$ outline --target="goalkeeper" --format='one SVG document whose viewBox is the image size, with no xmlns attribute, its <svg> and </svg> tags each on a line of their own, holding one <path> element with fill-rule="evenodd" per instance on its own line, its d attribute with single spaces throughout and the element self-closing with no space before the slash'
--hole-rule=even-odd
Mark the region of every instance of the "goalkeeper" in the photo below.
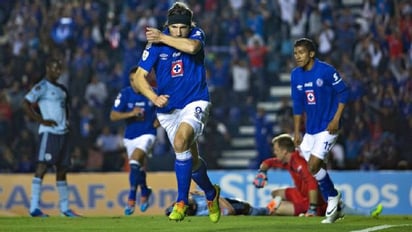
<svg viewBox="0 0 412 232">
<path fill-rule="evenodd" d="M 271 200 L 267 207 L 271 215 L 286 216 L 324 216 L 326 211 L 327 205 L 318 190 L 318 184 L 316 180 L 310 172 L 306 161 L 295 148 L 292 137 L 287 134 L 282 134 L 272 139 L 273 152 L 276 157 L 269 158 L 263 161 L 253 183 L 258 188 L 263 188 L 267 181 L 267 171 L 271 168 L 280 168 L 288 171 L 292 178 L 295 186 L 282 189 L 276 189 L 272 191 L 273 200 Z M 339 202 L 339 206 L 342 210 L 340 212 L 339 218 L 343 217 L 345 213 L 353 215 L 378 216 L 382 211 L 382 205 L 380 204 L 375 208 L 370 211 L 362 209 L 353 209 L 348 207 L 344 207 L 343 202 Z"/>
</svg>

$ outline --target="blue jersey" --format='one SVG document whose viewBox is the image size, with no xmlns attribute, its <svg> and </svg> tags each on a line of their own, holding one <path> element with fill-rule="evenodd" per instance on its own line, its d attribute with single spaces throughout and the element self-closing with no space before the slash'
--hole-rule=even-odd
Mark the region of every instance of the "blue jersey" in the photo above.
<svg viewBox="0 0 412 232">
<path fill-rule="evenodd" d="M 349 92 L 344 82 L 339 75 L 335 68 L 328 64 L 315 59 L 312 69 L 307 71 L 300 67 L 293 69 L 291 73 L 291 89 L 293 104 L 293 111 L 295 115 L 302 115 L 305 111 L 306 115 L 306 133 L 315 134 L 326 130 L 329 123 L 333 118 L 337 110 L 339 103 L 347 103 L 349 96 Z"/>
<path fill-rule="evenodd" d="M 132 87 L 127 87 L 122 89 L 115 100 L 113 105 L 112 110 L 118 112 L 130 112 L 136 107 L 143 108 L 144 120 L 137 120 L 137 117 L 130 118 L 126 119 L 126 126 L 124 134 L 124 138 L 133 139 L 140 136 L 144 134 L 151 134 L 156 135 L 156 128 L 153 127 L 153 123 L 156 118 L 156 114 L 155 107 L 151 101 L 150 101 L 144 96 L 133 91 Z"/>
<path fill-rule="evenodd" d="M 39 107 L 41 115 L 44 120 L 53 120 L 58 124 L 55 126 L 47 126 L 40 124 L 39 129 L 39 133 L 48 132 L 55 134 L 63 134 L 68 132 L 68 107 L 68 94 L 66 90 L 63 85 L 58 84 L 54 84 L 45 79 L 43 79 L 38 83 L 26 94 L 25 99 L 32 103 L 37 103 Z"/>
<path fill-rule="evenodd" d="M 197 54 L 193 55 L 182 52 L 172 47 L 162 44 L 148 44 L 143 52 L 139 65 L 142 68 L 148 72 L 153 68 L 156 74 L 157 90 L 157 94 L 162 95 L 170 95 L 168 105 L 158 109 L 158 113 L 168 113 L 176 109 L 182 109 L 188 104 L 194 101 L 201 100 L 209 101 L 209 94 L 206 82 L 206 72 L 204 64 L 204 33 L 200 28 L 196 27 L 190 31 L 188 38 L 199 40 L 202 44 L 202 48 Z M 168 29 L 163 33 L 169 34 Z"/>
</svg>

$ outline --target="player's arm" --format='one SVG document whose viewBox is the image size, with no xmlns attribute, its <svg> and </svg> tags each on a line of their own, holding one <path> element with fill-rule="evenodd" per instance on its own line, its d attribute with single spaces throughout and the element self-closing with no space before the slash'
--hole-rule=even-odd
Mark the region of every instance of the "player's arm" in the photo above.
<svg viewBox="0 0 412 232">
<path fill-rule="evenodd" d="M 133 75 L 132 74 L 130 80 L 131 86 L 135 92 L 139 92 L 146 97 L 151 101 L 158 107 L 164 107 L 168 102 L 169 95 L 157 95 L 152 88 L 146 78 L 148 74 L 148 72 L 142 68 L 140 66 Z"/>
<path fill-rule="evenodd" d="M 110 120 L 112 121 L 116 121 L 123 120 L 128 118 L 137 117 L 138 119 L 141 118 L 143 119 L 142 115 L 143 110 L 141 108 L 137 107 L 135 107 L 132 111 L 126 112 L 121 112 L 113 110 L 110 113 Z"/>
<path fill-rule="evenodd" d="M 44 125 L 47 126 L 57 126 L 57 123 L 53 120 L 47 120 L 43 119 L 42 115 L 36 112 L 36 111 L 33 107 L 33 103 L 30 102 L 26 99 L 24 99 L 22 106 L 24 111 L 28 117 L 34 121 Z"/>
<path fill-rule="evenodd" d="M 168 35 L 163 33 L 159 30 L 155 28 L 148 27 L 147 29 L 146 27 L 146 35 L 148 42 L 157 43 L 162 43 L 177 49 L 178 50 L 193 55 L 200 51 L 202 47 L 202 44 L 200 40 L 193 39 L 180 37 L 176 37 Z"/>
<path fill-rule="evenodd" d="M 332 87 L 338 96 L 339 102 L 337 110 L 333 118 L 329 124 L 328 123 L 327 131 L 332 134 L 336 134 L 338 132 L 339 128 L 339 123 L 343 113 L 345 106 L 349 99 L 349 91 L 346 85 L 340 76 L 336 71 L 337 70 L 333 70 L 333 74 L 329 75 L 331 76 L 332 83 Z"/>
</svg>

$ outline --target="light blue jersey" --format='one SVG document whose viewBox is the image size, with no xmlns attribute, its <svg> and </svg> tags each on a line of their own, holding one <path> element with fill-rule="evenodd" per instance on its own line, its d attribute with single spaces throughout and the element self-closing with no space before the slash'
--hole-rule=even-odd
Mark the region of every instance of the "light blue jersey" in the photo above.
<svg viewBox="0 0 412 232">
<path fill-rule="evenodd" d="M 344 82 L 334 67 L 328 64 L 315 59 L 312 69 L 307 71 L 300 67 L 293 69 L 291 73 L 291 89 L 293 104 L 293 111 L 295 115 L 302 115 L 305 111 L 306 115 L 306 133 L 311 134 L 315 134 L 326 130 L 327 126 L 333 118 L 337 110 L 339 103 L 346 103 L 349 98 L 349 92 Z"/>
<path fill-rule="evenodd" d="M 49 132 L 55 134 L 63 134 L 68 132 L 67 98 L 68 96 L 66 89 L 62 85 L 54 84 L 44 79 L 38 83 L 26 94 L 25 99 L 32 103 L 37 103 L 39 107 L 42 116 L 44 120 L 51 120 L 56 121 L 57 125 L 53 127 L 40 124 L 39 129 L 39 133 Z"/>
<path fill-rule="evenodd" d="M 158 113 L 169 113 L 175 109 L 182 109 L 189 103 L 200 100 L 210 101 L 208 89 L 206 82 L 206 71 L 204 65 L 204 33 L 199 27 L 194 27 L 189 34 L 188 38 L 198 40 L 202 42 L 202 48 L 197 54 L 193 55 L 182 52 L 172 47 L 162 44 L 148 44 L 145 49 L 138 65 L 149 73 L 153 67 L 156 74 L 157 90 L 157 95 L 169 95 L 170 97 L 167 106 L 158 109 Z M 170 34 L 166 28 L 165 34 Z"/>
</svg>

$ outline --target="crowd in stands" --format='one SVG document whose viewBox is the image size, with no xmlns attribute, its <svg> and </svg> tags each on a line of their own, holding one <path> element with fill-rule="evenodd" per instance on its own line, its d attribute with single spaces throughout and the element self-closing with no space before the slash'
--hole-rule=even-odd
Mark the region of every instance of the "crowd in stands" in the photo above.
<svg viewBox="0 0 412 232">
<path fill-rule="evenodd" d="M 349 5 L 342 0 L 186 0 L 194 12 L 194 19 L 206 34 L 207 74 L 213 105 L 212 116 L 200 145 L 211 169 L 218 169 L 217 160 L 242 123 L 253 123 L 258 113 L 256 106 L 258 102 L 271 101 L 270 87 L 282 84 L 280 80 L 280 73 L 289 73 L 293 65 L 293 43 L 296 38 L 308 37 L 316 41 L 320 58 L 334 65 L 347 83 L 351 91 L 351 100 L 345 112 L 343 129 L 337 145 L 332 151 L 333 169 L 381 170 L 386 169 L 412 169 L 412 152 L 408 145 L 412 140 L 412 3 L 406 0 L 370 0 L 348 1 L 356 4 Z M 73 166 L 71 171 L 125 171 L 125 154 L 122 145 L 122 123 L 111 123 L 108 117 L 114 99 L 121 88 L 129 85 L 128 72 L 138 61 L 146 43 L 144 28 L 148 26 L 161 28 L 165 22 L 168 9 L 174 1 L 168 0 L 16 0 L 0 2 L 0 172 L 32 172 L 34 167 L 33 160 L 38 140 L 37 124 L 29 120 L 22 111 L 21 104 L 27 91 L 44 76 L 45 57 L 59 55 L 64 61 L 64 71 L 59 81 L 66 86 L 71 96 L 71 118 Z M 170 169 L 163 160 L 175 158 L 163 130 L 159 129 L 157 144 L 153 152 L 153 157 L 163 157 L 148 165 L 154 171 Z M 292 131 L 291 112 L 287 104 L 278 112 L 277 123 L 281 125 L 281 131 L 271 131 L 275 134 Z M 105 161 L 106 156 L 116 156 L 115 160 Z"/>
</svg>

